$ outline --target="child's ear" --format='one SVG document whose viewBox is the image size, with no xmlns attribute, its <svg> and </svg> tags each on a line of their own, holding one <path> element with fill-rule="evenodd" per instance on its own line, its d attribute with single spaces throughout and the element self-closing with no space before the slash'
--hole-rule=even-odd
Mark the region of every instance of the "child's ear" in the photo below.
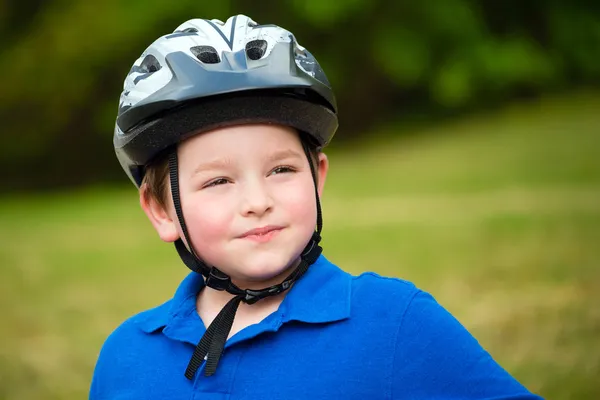
<svg viewBox="0 0 600 400">
<path fill-rule="evenodd" d="M 328 158 L 325 153 L 320 152 L 318 155 L 318 162 L 317 169 L 318 183 L 317 187 L 318 189 L 319 197 L 322 197 L 322 194 L 329 166 Z"/>
<path fill-rule="evenodd" d="M 173 242 L 180 238 L 177 228 L 177 222 L 170 216 L 175 213 L 168 213 L 164 206 L 157 201 L 150 193 L 146 185 L 143 185 L 140 190 L 140 204 L 161 239 L 166 242 Z"/>
</svg>

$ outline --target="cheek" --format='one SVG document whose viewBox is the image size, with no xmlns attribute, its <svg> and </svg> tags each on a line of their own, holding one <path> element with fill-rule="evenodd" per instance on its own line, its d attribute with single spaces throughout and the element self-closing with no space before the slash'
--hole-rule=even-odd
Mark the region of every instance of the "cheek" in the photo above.
<svg viewBox="0 0 600 400">
<path fill-rule="evenodd" d="M 231 222 L 232 215 L 225 201 L 217 201 L 205 198 L 200 201 L 195 201 L 196 206 L 192 207 L 185 207 L 184 214 L 189 234 L 191 235 L 194 246 L 200 253 L 203 248 L 210 248 L 212 244 L 216 243 L 228 235 Z"/>
<path fill-rule="evenodd" d="M 294 221 L 308 227 L 314 227 L 316 220 L 316 197 L 314 185 L 312 178 L 299 180 L 289 185 L 283 190 L 279 190 L 279 202 L 286 211 L 289 217 Z"/>
</svg>

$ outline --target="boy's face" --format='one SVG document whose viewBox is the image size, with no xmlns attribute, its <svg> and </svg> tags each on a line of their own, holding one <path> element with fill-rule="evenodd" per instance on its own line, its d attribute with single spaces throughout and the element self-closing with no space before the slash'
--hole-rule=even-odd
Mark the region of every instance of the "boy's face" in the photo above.
<svg viewBox="0 0 600 400">
<path fill-rule="evenodd" d="M 289 272 L 289 267 L 293 266 L 315 230 L 316 220 L 316 207 L 315 190 L 309 164 L 296 131 L 290 128 L 276 125 L 258 124 L 227 127 L 194 136 L 182 143 L 178 148 L 180 193 L 183 213 L 191 240 L 197 253 L 207 264 L 216 266 L 231 277 L 236 284 L 256 288 Z M 171 200 L 165 210 L 142 192 L 142 206 L 163 240 L 171 242 L 183 236 Z M 321 152 L 317 169 L 319 192 L 321 194 L 328 167 L 327 157 Z M 263 230 L 253 234 L 249 231 Z"/>
</svg>

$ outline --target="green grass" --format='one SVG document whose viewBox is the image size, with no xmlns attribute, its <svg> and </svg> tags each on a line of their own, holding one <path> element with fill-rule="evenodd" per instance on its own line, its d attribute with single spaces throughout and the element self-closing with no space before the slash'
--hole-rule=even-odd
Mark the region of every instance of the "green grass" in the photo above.
<svg viewBox="0 0 600 400">
<path fill-rule="evenodd" d="M 353 273 L 369 270 L 410 279 L 429 292 L 462 321 L 499 362 L 529 388 L 552 399 L 600 399 L 600 113 L 600 94 L 585 94 L 514 107 L 499 112 L 421 129 L 409 138 L 390 139 L 389 130 L 358 148 L 333 149 L 324 202 L 324 246 L 327 257 Z M 105 337 L 126 317 L 168 299 L 186 272 L 172 247 L 161 243 L 140 210 L 133 189 L 90 188 L 85 190 L 32 197 L 6 197 L 0 201 L 0 302 L 4 322 L 0 326 L 0 399 L 85 399 L 97 353 Z"/>
</svg>

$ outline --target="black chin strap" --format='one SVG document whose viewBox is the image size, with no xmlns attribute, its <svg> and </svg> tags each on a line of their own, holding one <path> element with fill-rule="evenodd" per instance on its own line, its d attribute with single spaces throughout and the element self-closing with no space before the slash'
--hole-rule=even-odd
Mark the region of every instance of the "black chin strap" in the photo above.
<svg viewBox="0 0 600 400">
<path fill-rule="evenodd" d="M 301 255 L 299 264 L 296 268 L 282 283 L 258 290 L 242 289 L 231 282 L 231 278 L 215 267 L 210 267 L 199 258 L 193 249 L 183 215 L 178 180 L 178 161 L 176 148 L 169 154 L 169 171 L 172 197 L 175 210 L 185 238 L 190 247 L 189 251 L 181 239 L 175 242 L 176 249 L 185 265 L 193 271 L 204 275 L 206 286 L 221 291 L 226 291 L 234 296 L 219 313 L 207 329 L 194 351 L 185 373 L 187 379 L 192 380 L 202 363 L 206 358 L 205 376 L 210 376 L 215 373 L 238 308 L 241 302 L 253 304 L 264 298 L 276 295 L 285 291 L 306 272 L 309 266 L 317 260 L 323 250 L 319 245 L 322 226 L 322 216 L 320 202 L 317 187 L 316 173 L 309 150 L 308 146 L 303 143 L 304 151 L 308 159 L 311 172 L 315 186 L 317 213 L 317 229 Z"/>
</svg>

